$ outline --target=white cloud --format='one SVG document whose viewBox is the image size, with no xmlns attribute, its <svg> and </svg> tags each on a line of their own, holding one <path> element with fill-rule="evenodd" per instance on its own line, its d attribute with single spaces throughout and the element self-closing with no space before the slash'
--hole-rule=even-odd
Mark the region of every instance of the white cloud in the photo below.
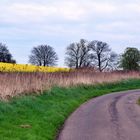
<svg viewBox="0 0 140 140">
<path fill-rule="evenodd" d="M 62 46 L 63 50 L 66 46 L 66 42 L 75 41 L 81 38 L 85 38 L 91 40 L 97 39 L 102 40 L 108 42 L 113 46 L 118 46 L 122 47 L 125 43 L 131 46 L 136 43 L 136 45 L 140 46 L 140 40 L 139 42 L 140 33 L 140 4 L 139 0 L 116 0 L 118 1 L 112 0 L 53 0 L 0 0 L 0 7 L 0 41 L 4 41 L 9 45 L 19 47 L 21 43 L 28 46 L 32 46 L 32 44 L 46 42 L 52 44 L 56 47 L 56 50 L 61 50 L 57 46 Z M 19 52 L 20 49 L 13 49 L 14 51 L 16 50 Z M 24 52 L 27 54 L 30 52 Z M 64 57 L 63 55 L 59 57 Z"/>
<path fill-rule="evenodd" d="M 140 2 L 138 3 L 130 3 L 126 4 L 127 11 L 128 10 L 131 12 L 135 12 L 140 14 Z"/>
<path fill-rule="evenodd" d="M 27 22 L 43 21 L 48 18 L 50 19 L 54 18 L 58 18 L 68 20 L 81 20 L 81 19 L 86 17 L 90 17 L 90 15 L 95 13 L 98 14 L 109 14 L 115 11 L 116 9 L 114 5 L 107 3 L 96 2 L 90 1 L 89 2 L 87 1 L 82 2 L 78 0 L 77 1 L 71 0 L 73 1 L 56 1 L 52 3 L 44 4 L 29 2 L 31 3 L 13 3 L 6 5 L 2 5 L 0 6 L 0 10 L 1 14 L 3 11 L 3 15 L 0 15 L 0 18 L 5 21 L 10 22 L 18 22 L 16 23 L 22 22 L 26 23 Z"/>
</svg>

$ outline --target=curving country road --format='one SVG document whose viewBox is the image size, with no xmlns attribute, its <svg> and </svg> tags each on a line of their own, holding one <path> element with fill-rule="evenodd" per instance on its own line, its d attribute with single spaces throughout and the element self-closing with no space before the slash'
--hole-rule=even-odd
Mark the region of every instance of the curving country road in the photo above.
<svg viewBox="0 0 140 140">
<path fill-rule="evenodd" d="M 60 134 L 58 138 L 58 140 L 139 140 L 140 138 L 140 106 L 136 103 L 138 98 L 140 97 L 140 90 L 134 90 L 132 91 L 122 92 L 110 94 L 93 99 L 87 102 L 78 108 L 68 119 L 65 123 L 64 127 Z"/>
</svg>

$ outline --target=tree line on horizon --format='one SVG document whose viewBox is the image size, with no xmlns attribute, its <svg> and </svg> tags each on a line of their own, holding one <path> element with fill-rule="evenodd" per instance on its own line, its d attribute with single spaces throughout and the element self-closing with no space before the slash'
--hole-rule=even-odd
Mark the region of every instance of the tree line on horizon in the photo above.
<svg viewBox="0 0 140 140">
<path fill-rule="evenodd" d="M 75 42 L 68 45 L 66 49 L 65 64 L 70 68 L 77 68 L 75 69 L 84 68 L 94 68 L 99 70 L 100 72 L 110 70 L 108 71 L 115 70 L 121 70 L 119 69 L 126 70 L 140 70 L 140 52 L 137 48 L 131 47 L 126 48 L 123 54 L 118 54 L 112 51 L 112 50 L 109 45 L 105 42 L 99 41 L 98 40 L 88 41 L 82 38 L 79 42 Z M 40 66 L 53 66 L 57 65 L 58 60 L 58 56 L 53 47 L 49 45 L 38 45 L 40 46 L 33 47 L 33 48 L 29 57 L 29 63 Z M 11 63 L 16 63 L 16 60 L 14 60 L 12 55 L 5 44 L 0 43 L 0 62 Z"/>
</svg>

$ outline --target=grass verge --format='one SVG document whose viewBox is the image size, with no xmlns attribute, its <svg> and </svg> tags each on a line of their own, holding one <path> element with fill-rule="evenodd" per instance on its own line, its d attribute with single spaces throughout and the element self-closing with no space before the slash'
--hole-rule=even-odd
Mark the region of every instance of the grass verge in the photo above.
<svg viewBox="0 0 140 140">
<path fill-rule="evenodd" d="M 67 88 L 60 88 L 56 87 L 54 88 L 50 91 L 38 96 L 25 96 L 13 99 L 11 101 L 7 102 L 0 102 L 0 140 L 54 140 L 56 136 L 58 130 L 62 125 L 67 117 L 80 105 L 89 99 L 106 94 L 111 92 L 127 90 L 140 88 L 140 80 L 136 80 L 132 79 L 134 80 L 126 80 L 121 82 L 109 84 L 105 84 L 94 86 L 85 86 L 83 85 L 75 87 Z"/>
</svg>

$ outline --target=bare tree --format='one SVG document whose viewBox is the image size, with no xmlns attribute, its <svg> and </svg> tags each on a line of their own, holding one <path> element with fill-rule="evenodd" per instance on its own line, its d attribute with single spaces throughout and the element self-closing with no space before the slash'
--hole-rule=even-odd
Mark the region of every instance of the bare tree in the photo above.
<svg viewBox="0 0 140 140">
<path fill-rule="evenodd" d="M 65 62 L 67 66 L 75 68 L 87 67 L 90 66 L 91 62 L 90 59 L 91 61 L 90 56 L 90 49 L 88 45 L 88 41 L 84 40 L 86 39 L 81 39 L 79 43 L 73 43 L 68 46 L 66 50 L 66 55 Z"/>
<path fill-rule="evenodd" d="M 111 50 L 108 44 L 104 42 L 100 41 L 92 41 L 89 43 L 90 49 L 91 47 L 92 55 L 93 65 L 98 68 L 100 72 L 101 72 L 108 68 L 114 69 L 117 64 L 117 54 L 111 51 Z"/>
<path fill-rule="evenodd" d="M 9 51 L 6 45 L 1 43 L 0 44 L 0 62 L 11 63 L 16 63 L 16 62 L 13 58 L 11 53 Z"/>
<path fill-rule="evenodd" d="M 58 59 L 57 55 L 53 48 L 51 46 L 47 45 L 40 45 L 38 46 L 33 48 L 31 52 L 31 55 L 29 57 L 29 62 L 32 64 L 40 66 L 52 66 L 56 65 L 56 63 Z"/>
</svg>

